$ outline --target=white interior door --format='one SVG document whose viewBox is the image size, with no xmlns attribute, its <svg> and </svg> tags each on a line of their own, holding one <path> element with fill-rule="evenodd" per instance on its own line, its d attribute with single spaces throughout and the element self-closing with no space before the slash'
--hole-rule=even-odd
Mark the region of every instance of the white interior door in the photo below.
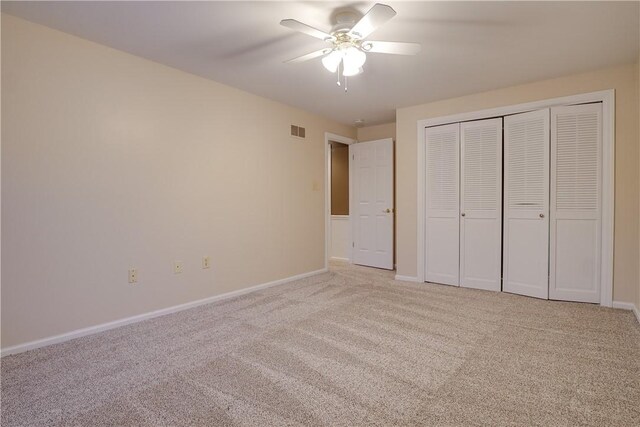
<svg viewBox="0 0 640 427">
<path fill-rule="evenodd" d="M 586 104 L 584 105 L 556 107 L 551 109 L 551 182 L 550 273 L 549 298 L 554 299 L 596 303 L 600 301 L 601 201 L 602 139 L 602 104 Z"/>
<path fill-rule="evenodd" d="M 353 220 L 353 262 L 357 264 L 393 270 L 394 195 L 394 163 L 393 140 L 390 138 L 349 145 L 349 153 L 354 164 L 353 190 L 352 203 L 353 211 L 351 216 Z"/>
<path fill-rule="evenodd" d="M 425 280 L 431 282 L 459 286 L 459 202 L 459 123 L 426 128 L 426 131 L 426 221 L 425 262 Z"/>
<path fill-rule="evenodd" d="M 549 284 L 549 187 L 550 113 L 548 109 L 504 117 L 504 124 L 504 203 L 503 256 L 503 291 L 540 298 L 547 299 Z"/>
<path fill-rule="evenodd" d="M 460 247 L 460 285 L 464 287 L 497 291 L 501 290 L 501 269 L 502 223 L 502 118 L 497 118 L 460 123 L 461 145 Z"/>
</svg>

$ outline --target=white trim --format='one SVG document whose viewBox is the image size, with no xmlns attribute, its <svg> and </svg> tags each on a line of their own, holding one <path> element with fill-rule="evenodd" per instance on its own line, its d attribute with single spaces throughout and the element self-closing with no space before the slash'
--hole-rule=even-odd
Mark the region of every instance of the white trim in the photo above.
<svg viewBox="0 0 640 427">
<path fill-rule="evenodd" d="M 613 299 L 613 286 L 614 244 L 614 226 L 615 192 L 614 182 L 615 178 L 615 90 L 604 91 L 601 98 L 602 102 L 602 156 L 602 173 L 601 240 L 601 305 L 611 307 Z"/>
<path fill-rule="evenodd" d="M 322 269 L 285 278 L 218 295 L 146 313 L 77 330 L 62 334 L 9 347 L 1 350 L 0 357 L 18 353 L 71 340 L 77 338 L 101 332 L 165 315 L 178 312 L 199 306 L 243 295 L 271 287 L 280 285 L 327 272 L 327 268 Z"/>
<path fill-rule="evenodd" d="M 324 153 L 325 157 L 324 162 L 325 167 L 324 171 L 325 199 L 324 203 L 325 221 L 325 245 L 324 268 L 328 270 L 328 261 L 330 257 L 329 253 L 331 244 L 331 226 L 330 222 L 331 216 L 331 175 L 330 140 L 348 145 L 358 142 L 354 139 L 350 138 L 328 132 L 325 132 L 325 140 L 324 144 L 325 148 Z M 351 162 L 349 162 L 350 166 L 349 175 L 349 192 L 351 195 Z"/>
<path fill-rule="evenodd" d="M 580 94 L 548 99 L 513 105 L 462 113 L 439 117 L 420 120 L 419 123 L 425 123 L 425 127 L 429 127 L 444 124 L 482 119 L 510 115 L 540 109 L 548 108 L 554 106 L 570 105 L 594 102 L 598 102 L 613 101 L 614 89 L 600 91 Z"/>
<path fill-rule="evenodd" d="M 350 261 L 349 258 L 335 257 L 331 256 L 333 257 L 330 257 L 330 260 L 337 261 L 341 261 L 348 262 Z"/>
<path fill-rule="evenodd" d="M 600 305 L 611 307 L 613 290 L 614 207 L 615 151 L 615 91 L 611 89 L 520 104 L 420 120 L 417 123 L 417 278 L 420 283 L 425 281 L 425 194 L 425 128 L 443 124 L 503 116 L 562 105 L 570 105 L 593 102 L 602 102 L 603 112 L 603 142 L 602 223 L 601 290 Z"/>
<path fill-rule="evenodd" d="M 612 303 L 612 307 L 618 309 L 629 310 L 633 312 L 638 322 L 640 323 L 640 310 L 632 303 L 613 301 Z"/>
<path fill-rule="evenodd" d="M 395 275 L 395 280 L 399 281 L 414 282 L 419 282 L 418 278 L 414 276 Z"/>
<path fill-rule="evenodd" d="M 417 219 L 417 267 L 416 278 L 418 282 L 425 282 L 426 276 L 425 254 L 426 250 L 426 133 L 424 124 L 425 120 L 419 120 L 417 123 Z"/>
</svg>

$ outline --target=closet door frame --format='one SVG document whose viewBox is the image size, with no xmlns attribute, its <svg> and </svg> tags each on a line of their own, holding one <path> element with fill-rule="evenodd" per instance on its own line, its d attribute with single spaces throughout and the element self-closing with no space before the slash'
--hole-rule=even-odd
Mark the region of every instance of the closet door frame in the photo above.
<svg viewBox="0 0 640 427">
<path fill-rule="evenodd" d="M 603 149 L 602 166 L 602 208 L 601 231 L 601 289 L 600 305 L 612 307 L 613 273 L 614 206 L 614 163 L 615 141 L 615 89 L 601 91 L 544 100 L 453 115 L 417 120 L 417 157 L 417 178 L 416 182 L 417 194 L 416 218 L 417 226 L 415 231 L 416 241 L 416 270 L 412 268 L 410 259 L 404 266 L 401 259 L 398 264 L 398 279 L 415 281 L 421 283 L 425 281 L 425 252 L 426 234 L 425 225 L 426 199 L 425 186 L 426 164 L 425 128 L 440 125 L 503 116 L 558 106 L 602 102 L 602 145 Z M 402 224 L 402 210 L 403 204 L 400 199 L 398 216 Z M 413 234 L 413 230 L 408 230 L 409 235 Z"/>
</svg>

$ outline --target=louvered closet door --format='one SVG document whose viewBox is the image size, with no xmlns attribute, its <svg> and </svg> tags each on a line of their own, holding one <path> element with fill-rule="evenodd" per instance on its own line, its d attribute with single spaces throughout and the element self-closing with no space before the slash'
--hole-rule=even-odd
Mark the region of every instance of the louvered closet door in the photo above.
<svg viewBox="0 0 640 427">
<path fill-rule="evenodd" d="M 550 275 L 549 297 L 553 299 L 597 303 L 600 299 L 601 206 L 602 134 L 602 114 L 601 103 L 551 108 L 551 180 Z"/>
<path fill-rule="evenodd" d="M 503 291 L 540 298 L 547 299 L 549 284 L 549 187 L 550 113 L 549 108 L 505 117 L 504 122 L 504 204 L 503 243 Z"/>
<path fill-rule="evenodd" d="M 501 289 L 501 262 L 502 172 L 502 118 L 498 118 L 464 123 L 460 124 L 461 142 L 461 176 L 460 269 L 460 286 L 497 291 Z"/>
<path fill-rule="evenodd" d="M 425 274 L 426 281 L 443 284 L 459 285 L 459 123 L 426 128 L 426 231 Z"/>
</svg>

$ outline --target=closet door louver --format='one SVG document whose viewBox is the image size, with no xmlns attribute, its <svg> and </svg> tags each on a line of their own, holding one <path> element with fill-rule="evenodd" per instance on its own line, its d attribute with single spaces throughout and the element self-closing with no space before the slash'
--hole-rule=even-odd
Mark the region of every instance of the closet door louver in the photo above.
<svg viewBox="0 0 640 427">
<path fill-rule="evenodd" d="M 461 123 L 461 147 L 460 260 L 460 286 L 489 290 L 501 291 L 501 266 L 502 172 L 502 118 Z"/>
<path fill-rule="evenodd" d="M 551 199 L 550 256 L 550 275 L 549 298 L 554 299 L 596 303 L 600 301 L 601 199 L 602 141 L 602 111 L 601 104 L 587 104 L 575 106 L 551 108 L 551 177 L 552 195 Z"/>
<path fill-rule="evenodd" d="M 426 163 L 427 167 L 426 180 L 426 232 L 425 273 L 426 281 L 430 282 L 453 285 L 459 285 L 459 123 L 426 128 Z"/>
<path fill-rule="evenodd" d="M 504 117 L 504 124 L 504 181 L 503 266 L 503 291 L 513 293 L 546 299 L 548 298 L 549 252 L 549 183 L 550 113 L 548 109 Z"/>
</svg>

